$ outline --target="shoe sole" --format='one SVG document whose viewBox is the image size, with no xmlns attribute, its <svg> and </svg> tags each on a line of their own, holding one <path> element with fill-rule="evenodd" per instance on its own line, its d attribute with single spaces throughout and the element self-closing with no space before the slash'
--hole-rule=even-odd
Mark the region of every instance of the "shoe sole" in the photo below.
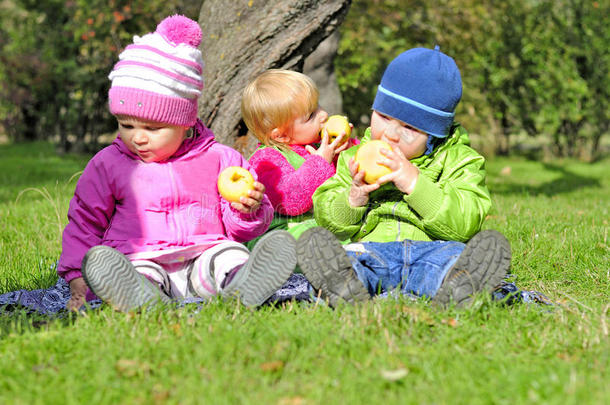
<svg viewBox="0 0 610 405">
<path fill-rule="evenodd" d="M 352 267 L 351 260 L 340 243 L 334 235 L 324 228 L 317 227 L 309 229 L 302 234 L 297 242 L 297 261 L 301 270 L 321 298 L 327 300 L 330 306 L 334 308 L 341 301 L 352 303 L 369 300 L 370 296 L 362 283 L 357 277 Z"/>
<path fill-rule="evenodd" d="M 88 251 L 82 262 L 82 272 L 84 280 L 94 294 L 117 310 L 123 312 L 131 311 L 159 300 L 164 303 L 171 302 L 170 298 L 157 289 L 150 281 L 136 271 L 132 264 L 123 254 L 108 246 L 95 246 Z"/>
<path fill-rule="evenodd" d="M 445 306 L 452 302 L 461 307 L 471 301 L 473 295 L 479 292 L 491 292 L 504 278 L 510 269 L 511 251 L 509 242 L 502 234 L 494 230 L 486 230 L 478 233 L 467 243 L 465 248 L 444 279 L 439 290 L 433 300 Z"/>
<path fill-rule="evenodd" d="M 238 296 L 242 304 L 248 307 L 260 306 L 280 288 L 288 279 L 296 267 L 296 242 L 293 236 L 287 231 L 277 230 L 264 235 L 257 243 L 244 266 L 237 274 L 231 284 L 238 286 L 232 289 L 230 284 L 224 291 L 222 295 L 231 296 Z"/>
</svg>

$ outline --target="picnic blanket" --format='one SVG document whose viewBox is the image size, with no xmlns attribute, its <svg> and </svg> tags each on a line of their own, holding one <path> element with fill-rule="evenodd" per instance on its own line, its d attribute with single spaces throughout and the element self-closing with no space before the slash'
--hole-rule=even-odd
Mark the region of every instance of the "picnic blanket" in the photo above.
<svg viewBox="0 0 610 405">
<path fill-rule="evenodd" d="M 65 311 L 66 304 L 70 298 L 70 291 L 69 286 L 63 278 L 58 278 L 56 284 L 49 288 L 44 289 L 28 290 L 24 289 L 6 293 L 0 295 L 0 314 L 10 312 L 17 310 L 24 310 L 28 312 L 35 312 L 46 315 L 59 314 Z M 269 303 L 273 302 L 278 303 L 294 300 L 299 301 L 311 301 L 309 282 L 300 274 L 293 274 L 280 289 L 276 292 L 268 300 Z M 203 303 L 205 300 L 198 298 L 188 298 L 181 302 L 185 305 L 196 303 Z M 103 302 L 99 300 L 88 301 L 88 306 L 92 309 L 100 306 Z"/>
<path fill-rule="evenodd" d="M 0 314 L 19 310 L 46 315 L 62 314 L 67 312 L 65 307 L 70 297 L 70 291 L 69 286 L 62 278 L 58 278 L 56 284 L 49 288 L 32 290 L 21 290 L 0 294 Z M 507 305 L 513 305 L 517 303 L 552 305 L 551 301 L 541 292 L 521 290 L 508 277 L 492 293 L 492 298 L 497 301 L 501 301 Z M 292 274 L 285 284 L 268 299 L 268 303 L 280 303 L 293 300 L 303 302 L 311 302 L 316 300 L 312 293 L 309 282 L 302 274 Z M 205 300 L 196 298 L 185 299 L 181 304 L 186 305 L 196 303 L 201 304 Z M 103 304 L 101 300 L 89 301 L 89 308 L 96 308 Z M 385 299 L 392 294 L 385 293 L 380 295 L 378 299 Z M 411 298 L 417 299 L 416 295 Z"/>
</svg>

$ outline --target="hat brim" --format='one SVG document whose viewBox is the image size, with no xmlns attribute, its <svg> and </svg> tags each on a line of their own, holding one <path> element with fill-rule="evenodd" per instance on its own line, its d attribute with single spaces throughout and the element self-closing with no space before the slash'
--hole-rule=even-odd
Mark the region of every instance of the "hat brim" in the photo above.
<svg viewBox="0 0 610 405">
<path fill-rule="evenodd" d="M 447 137 L 454 120 L 454 116 L 441 116 L 411 104 L 396 99 L 378 90 L 373 105 L 372 109 L 383 114 L 399 120 L 432 136 L 442 138 Z"/>
</svg>

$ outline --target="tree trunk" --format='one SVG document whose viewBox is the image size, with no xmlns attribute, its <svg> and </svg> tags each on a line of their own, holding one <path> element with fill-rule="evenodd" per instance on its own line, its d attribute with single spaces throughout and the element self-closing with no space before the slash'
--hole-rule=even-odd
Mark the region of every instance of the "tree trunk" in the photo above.
<svg viewBox="0 0 610 405">
<path fill-rule="evenodd" d="M 501 156 L 509 156 L 510 144 L 509 140 L 511 129 L 509 123 L 506 117 L 506 110 L 502 108 L 502 116 L 500 120 L 500 136 L 496 142 L 496 149 L 495 154 Z"/>
<path fill-rule="evenodd" d="M 182 0 L 177 2 L 176 7 L 179 13 L 184 15 L 191 19 L 196 20 L 199 18 L 199 14 L 204 0 Z"/>
<path fill-rule="evenodd" d="M 220 0 L 204 0 L 199 19 L 203 34 L 201 48 L 205 62 L 204 75 L 205 87 L 199 102 L 199 114 L 204 123 L 214 132 L 218 141 L 236 148 L 245 154 L 252 151 L 256 142 L 252 137 L 245 137 L 247 130 L 241 118 L 240 105 L 242 92 L 247 83 L 262 72 L 273 67 L 302 71 L 304 60 L 323 40 L 334 32 L 344 19 L 352 0 L 254 0 L 239 2 Z"/>
<path fill-rule="evenodd" d="M 342 98 L 335 74 L 334 63 L 334 59 L 337 53 L 340 38 L 340 34 L 337 29 L 333 34 L 320 43 L 320 45 L 304 60 L 303 73 L 311 78 L 319 89 L 319 103 L 320 107 L 326 110 L 330 115 L 343 113 L 343 107 Z"/>
</svg>

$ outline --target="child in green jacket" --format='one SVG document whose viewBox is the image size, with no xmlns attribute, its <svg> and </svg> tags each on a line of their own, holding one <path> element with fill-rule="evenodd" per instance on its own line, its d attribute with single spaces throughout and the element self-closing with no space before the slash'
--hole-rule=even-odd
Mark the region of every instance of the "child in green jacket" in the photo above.
<svg viewBox="0 0 610 405">
<path fill-rule="evenodd" d="M 470 147 L 467 133 L 453 118 L 462 93 L 460 72 L 453 59 L 436 49 L 414 48 L 402 53 L 390 63 L 383 75 L 373 106 L 371 122 L 360 145 L 351 148 L 340 155 L 336 174 L 319 187 L 313 196 L 315 219 L 321 227 L 310 229 L 302 235 L 297 246 L 299 266 L 314 288 L 334 306 L 341 299 L 349 302 L 367 299 L 372 295 L 400 288 L 402 293 L 429 297 L 444 304 L 452 301 L 458 304 L 466 303 L 474 293 L 492 290 L 503 279 L 510 267 L 510 245 L 504 236 L 495 231 L 479 231 L 492 204 L 485 182 L 484 158 Z M 391 148 L 382 150 L 383 157 L 377 162 L 388 167 L 390 172 L 369 185 L 364 180 L 365 173 L 353 159 L 359 148 L 371 140 L 384 140 Z M 339 240 L 353 242 L 342 246 Z"/>
</svg>

